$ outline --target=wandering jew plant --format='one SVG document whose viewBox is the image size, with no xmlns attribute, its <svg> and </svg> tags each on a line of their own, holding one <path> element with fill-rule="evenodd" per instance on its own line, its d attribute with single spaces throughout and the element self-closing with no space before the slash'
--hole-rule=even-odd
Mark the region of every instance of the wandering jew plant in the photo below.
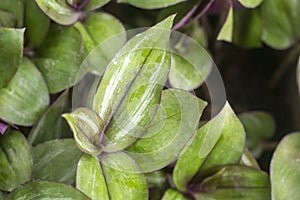
<svg viewBox="0 0 300 200">
<path fill-rule="evenodd" d="M 284 137 L 279 144 L 268 141 L 276 131 L 276 121 L 270 113 L 263 111 L 252 111 L 236 114 L 235 105 L 226 100 L 225 91 L 221 76 L 211 56 L 221 41 L 246 49 L 267 47 L 276 50 L 285 50 L 290 53 L 287 60 L 299 59 L 300 18 L 300 0 L 183 0 L 120 0 L 116 1 L 102 0 L 11 0 L 0 2 L 0 200 L 53 199 L 96 200 L 203 200 L 265 199 L 280 200 L 299 199 L 300 166 L 299 162 L 300 132 L 295 132 Z M 256 158 L 260 158 L 271 146 L 274 151 L 269 170 L 262 170 Z M 132 29 L 143 26 L 150 28 Z"/>
</svg>

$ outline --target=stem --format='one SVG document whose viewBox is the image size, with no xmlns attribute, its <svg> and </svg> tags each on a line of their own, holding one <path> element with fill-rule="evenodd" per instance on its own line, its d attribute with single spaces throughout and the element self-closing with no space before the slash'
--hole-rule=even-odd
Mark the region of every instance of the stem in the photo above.
<svg viewBox="0 0 300 200">
<path fill-rule="evenodd" d="M 79 11 L 83 9 L 89 2 L 89 0 L 83 0 L 83 2 L 77 7 L 77 11 L 78 9 Z"/>
</svg>

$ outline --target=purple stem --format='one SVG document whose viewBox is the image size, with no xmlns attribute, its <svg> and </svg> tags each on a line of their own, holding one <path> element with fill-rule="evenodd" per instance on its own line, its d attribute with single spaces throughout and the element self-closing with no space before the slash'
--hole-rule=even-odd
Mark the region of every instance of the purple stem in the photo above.
<svg viewBox="0 0 300 200">
<path fill-rule="evenodd" d="M 195 5 L 187 14 L 187 15 L 182 18 L 173 28 L 173 30 L 179 29 L 180 28 L 184 26 L 188 23 L 189 20 L 195 12 L 199 5 L 199 4 Z"/>
<path fill-rule="evenodd" d="M 209 1 L 201 11 L 195 18 L 194 20 L 196 20 L 202 17 L 211 7 L 215 0 L 209 0 Z"/>
<path fill-rule="evenodd" d="M 3 133 L 7 130 L 8 126 L 0 122 L 0 134 L 5 134 Z"/>
<path fill-rule="evenodd" d="M 77 10 L 82 10 L 89 2 L 89 0 L 83 0 L 83 1 L 77 8 Z"/>
</svg>

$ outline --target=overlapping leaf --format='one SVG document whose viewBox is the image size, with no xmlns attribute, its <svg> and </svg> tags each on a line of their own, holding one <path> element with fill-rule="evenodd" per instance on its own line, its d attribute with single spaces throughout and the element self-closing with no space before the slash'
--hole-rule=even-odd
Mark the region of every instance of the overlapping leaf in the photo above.
<svg viewBox="0 0 300 200">
<path fill-rule="evenodd" d="M 64 27 L 53 24 L 51 27 L 47 38 L 43 44 L 37 49 L 38 55 L 34 61 L 44 76 L 48 85 L 50 93 L 56 93 L 61 91 L 75 84 L 75 80 L 77 73 L 82 61 L 82 51 L 81 49 L 82 45 L 81 41 L 81 37 L 78 31 L 73 27 Z"/>
<path fill-rule="evenodd" d="M 281 0 L 264 0 L 261 7 L 261 11 L 263 22 L 263 31 L 262 38 L 265 43 L 272 47 L 276 49 L 286 49 L 292 45 L 300 39 L 300 26 L 299 22 L 300 8 L 300 0 L 287 0 L 283 1 Z"/>
<path fill-rule="evenodd" d="M 296 132 L 286 136 L 282 140 L 278 146 L 274 154 L 271 162 L 271 166 L 270 170 L 271 174 L 272 199 L 273 200 L 281 200 L 296 199 L 300 198 L 299 184 L 300 176 L 299 167 L 300 169 L 300 157 L 299 153 L 300 149 L 300 133 Z"/>
<path fill-rule="evenodd" d="M 37 180 L 39 181 L 35 181 L 29 182 L 23 185 L 19 188 L 15 190 L 6 197 L 6 200 L 24 200 L 24 198 L 33 200 L 48 199 L 62 199 L 83 200 L 91 200 L 87 196 L 82 193 L 71 186 L 60 183 L 55 182 L 45 181 Z"/>
<path fill-rule="evenodd" d="M 103 141 L 104 151 L 114 151 L 125 148 L 134 142 L 137 138 L 145 129 L 151 120 L 157 109 L 157 105 L 160 99 L 160 93 L 166 81 L 170 65 L 170 56 L 168 50 L 168 45 L 170 30 L 174 16 L 171 16 L 162 22 L 151 28 L 143 33 L 136 36 L 129 41 L 121 50 L 107 68 L 100 85 L 95 95 L 93 104 L 93 108 L 101 117 L 107 126 L 105 130 L 105 137 Z"/>
<path fill-rule="evenodd" d="M 144 172 L 151 172 L 163 168 L 175 160 L 178 155 L 182 150 L 187 142 L 193 135 L 197 128 L 200 117 L 206 105 L 206 103 L 189 93 L 181 90 L 163 90 L 159 108 L 156 115 L 143 136 L 127 149 L 129 155 L 133 157 L 141 167 Z"/>
<path fill-rule="evenodd" d="M 33 148 L 32 154 L 33 156 L 33 178 L 40 179 L 44 179 L 63 182 L 69 184 L 75 183 L 75 176 L 76 166 L 79 160 L 82 153 L 77 148 L 73 139 L 63 139 L 61 140 L 54 140 L 40 144 Z"/>
<path fill-rule="evenodd" d="M 6 120 L 15 124 L 29 126 L 34 124 L 41 116 L 47 107 L 49 103 L 49 99 L 48 90 L 46 84 L 42 75 L 29 59 L 24 58 L 22 63 L 19 67 L 17 72 L 14 76 L 9 82 L 6 86 L 0 89 L 0 117 Z"/>
<path fill-rule="evenodd" d="M 270 187 L 269 176 L 264 172 L 255 169 L 236 165 L 237 166 L 229 166 L 221 167 L 218 172 L 211 176 L 206 178 L 199 186 L 194 186 L 193 191 L 196 200 L 208 199 L 213 200 L 223 199 L 226 200 L 232 200 L 236 199 L 249 200 L 254 199 L 261 200 L 270 199 Z"/>
<path fill-rule="evenodd" d="M 245 136 L 244 129 L 228 103 L 226 104 L 220 113 L 214 118 L 200 128 L 199 129 L 190 143 L 179 157 L 173 172 L 173 179 L 175 184 L 178 189 L 183 190 L 187 190 L 187 185 L 199 170 L 205 171 L 204 170 L 221 165 L 238 163 L 242 155 L 244 148 L 244 142 Z"/>
<path fill-rule="evenodd" d="M 94 200 L 100 199 L 103 200 L 107 200 L 111 199 L 109 197 L 108 190 L 101 166 L 100 162 L 97 158 L 90 155 L 84 154 L 81 158 L 79 162 L 77 167 L 76 178 L 76 188 L 78 189 Z"/>
<path fill-rule="evenodd" d="M 30 180 L 31 179 L 32 165 L 32 159 L 30 151 L 30 147 L 28 143 L 23 135 L 17 131 L 10 129 L 4 135 L 0 135 L 0 189 L 6 191 L 11 191 L 20 185 Z"/>
<path fill-rule="evenodd" d="M 28 139 L 31 144 L 36 145 L 43 142 L 55 139 L 68 138 L 72 136 L 72 133 L 69 128 L 67 123 L 66 122 L 61 116 L 64 112 L 66 112 L 70 110 L 71 103 L 69 99 L 69 93 L 70 92 L 66 91 L 45 111 L 43 115 L 31 130 Z"/>
<path fill-rule="evenodd" d="M 0 28 L 0 52 L 1 50 L 0 59 L 0 89 L 5 86 L 17 71 L 18 67 L 21 63 L 22 61 L 23 41 L 24 29 L 23 29 L 22 29 Z"/>
<path fill-rule="evenodd" d="M 80 13 L 75 11 L 69 4 L 68 6 L 67 1 L 63 0 L 35 0 L 38 5 L 43 12 L 47 15 L 54 21 L 60 24 L 65 25 L 69 25 L 74 23 L 78 20 Z"/>
<path fill-rule="evenodd" d="M 117 152 L 115 153 L 105 153 L 101 155 L 99 159 L 101 163 L 107 186 L 109 193 L 110 199 L 131 199 L 148 200 L 148 189 L 147 182 L 145 176 L 141 172 L 141 170 L 137 163 L 129 156 L 122 152 Z"/>
</svg>

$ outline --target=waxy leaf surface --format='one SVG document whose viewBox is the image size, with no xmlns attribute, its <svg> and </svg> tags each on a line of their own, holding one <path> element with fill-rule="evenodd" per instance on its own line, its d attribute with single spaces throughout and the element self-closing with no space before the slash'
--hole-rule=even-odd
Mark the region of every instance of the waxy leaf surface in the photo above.
<svg viewBox="0 0 300 200">
<path fill-rule="evenodd" d="M 160 105 L 156 114 L 145 134 L 132 145 L 126 149 L 131 157 L 136 160 L 144 172 L 149 172 L 161 169 L 175 160 L 178 155 L 182 150 L 188 141 L 194 134 L 197 128 L 200 117 L 206 105 L 206 103 L 190 93 L 180 90 L 163 90 Z"/>
<path fill-rule="evenodd" d="M 73 139 L 62 139 L 60 140 L 54 140 L 43 143 L 38 145 L 34 147 L 32 151 L 33 159 L 33 178 L 38 179 L 44 179 L 62 182 L 69 184 L 75 183 L 75 176 L 76 166 L 79 160 L 82 153 L 78 150 Z"/>
<path fill-rule="evenodd" d="M 38 5 L 43 12 L 50 18 L 54 21 L 59 24 L 65 25 L 69 25 L 74 23 L 77 21 L 80 14 L 80 13 L 75 11 L 71 6 L 67 4 L 67 1 L 63 0 L 35 0 Z"/>
<path fill-rule="evenodd" d="M 6 200 L 25 200 L 23 199 L 38 200 L 44 199 L 51 200 L 63 199 L 82 200 L 91 200 L 87 196 L 82 193 L 71 186 L 60 183 L 47 181 L 38 180 L 36 181 L 29 182 L 23 185 L 19 188 L 15 190 L 6 197 Z"/>
<path fill-rule="evenodd" d="M 272 200 L 278 200 L 299 199 L 300 197 L 299 185 L 300 175 L 299 169 L 300 167 L 300 133 L 296 132 L 288 135 L 284 137 L 277 147 L 273 156 L 271 163 L 270 172 L 271 174 Z"/>
<path fill-rule="evenodd" d="M 11 191 L 17 187 L 31 179 L 32 165 L 32 159 L 30 151 L 30 147 L 26 139 L 22 134 L 17 131 L 10 129 L 4 135 L 0 135 L 0 189 L 6 191 Z"/>
<path fill-rule="evenodd" d="M 244 142 L 245 136 L 244 129 L 228 103 L 226 104 L 219 114 L 200 128 L 190 142 L 190 143 L 179 157 L 173 172 L 173 177 L 174 183 L 179 190 L 186 190 L 188 184 L 200 169 L 204 170 L 221 165 L 238 163 L 242 155 L 244 148 Z"/>
<path fill-rule="evenodd" d="M 83 192 L 84 193 L 92 199 L 98 200 L 109 200 L 109 196 L 107 187 L 104 175 L 99 160 L 95 157 L 90 155 L 84 154 L 78 163 L 76 175 L 76 188 Z"/>
<path fill-rule="evenodd" d="M 156 112 L 158 104 L 160 100 L 160 94 L 167 79 L 168 73 L 170 66 L 170 55 L 168 51 L 168 45 L 170 30 L 174 16 L 171 16 L 162 22 L 142 33 L 135 36 L 128 42 L 125 45 L 115 57 L 111 63 L 107 68 L 94 98 L 93 107 L 103 120 L 105 124 L 105 136 L 103 142 L 103 147 L 104 151 L 111 152 L 126 148 L 136 140 L 138 136 L 142 134 Z"/>
<path fill-rule="evenodd" d="M 40 72 L 29 59 L 25 58 L 24 57 L 23 62 L 19 67 L 18 70 L 14 76 L 9 82 L 6 86 L 0 89 L 0 117 L 10 122 L 18 125 L 29 126 L 33 125 L 41 116 L 47 107 L 49 103 L 49 96 L 47 86 L 43 77 Z"/>
</svg>

